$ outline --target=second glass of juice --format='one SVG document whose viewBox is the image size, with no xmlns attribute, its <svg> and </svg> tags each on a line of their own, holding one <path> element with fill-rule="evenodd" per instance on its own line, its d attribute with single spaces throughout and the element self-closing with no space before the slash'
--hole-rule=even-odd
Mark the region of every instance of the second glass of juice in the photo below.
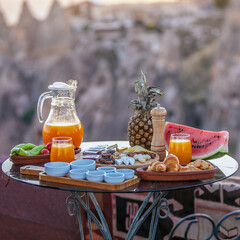
<svg viewBox="0 0 240 240">
<path fill-rule="evenodd" d="M 192 155 L 192 149 L 190 135 L 185 133 L 174 133 L 176 134 L 171 134 L 169 146 L 169 154 L 172 154 L 178 157 L 180 164 L 187 164 L 191 161 Z"/>
<path fill-rule="evenodd" d="M 69 163 L 74 160 L 75 155 L 74 154 L 74 149 L 72 139 L 71 137 L 56 137 L 52 139 L 52 144 L 50 156 L 50 161 L 53 162 L 69 162 Z"/>
</svg>

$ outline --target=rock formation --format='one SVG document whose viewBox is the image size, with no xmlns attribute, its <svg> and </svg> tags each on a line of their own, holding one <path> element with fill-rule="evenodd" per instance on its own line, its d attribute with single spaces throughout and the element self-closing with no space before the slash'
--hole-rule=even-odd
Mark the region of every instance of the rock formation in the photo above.
<svg viewBox="0 0 240 240">
<path fill-rule="evenodd" d="M 44 21 L 38 23 L 38 27 L 35 31 L 36 37 L 36 41 L 35 52 L 39 54 L 44 54 L 47 52 L 49 55 L 49 51 L 56 52 L 54 53 L 60 54 L 64 51 L 68 51 L 71 46 L 73 33 L 71 32 L 70 21 L 67 17 L 67 14 L 57 1 L 54 1 L 48 16 Z"/>
<path fill-rule="evenodd" d="M 16 51 L 16 56 L 17 54 L 23 57 L 27 57 L 34 51 L 37 38 L 36 31 L 37 33 L 38 26 L 38 22 L 32 15 L 26 2 L 23 3 L 22 11 L 20 17 L 19 22 L 15 29 L 13 29 L 14 39 L 12 40 L 16 43 L 14 51 Z"/>
<path fill-rule="evenodd" d="M 10 39 L 10 32 L 7 26 L 3 17 L 4 16 L 0 14 L 0 51 L 2 55 L 5 54 L 3 55 L 8 55 L 10 51 L 11 46 Z"/>
<path fill-rule="evenodd" d="M 20 141 L 18 140 L 23 138 L 26 132 L 26 124 L 24 123 L 24 119 L 28 121 L 26 118 L 31 106 L 29 104 L 32 100 L 29 93 L 26 88 L 22 87 L 23 81 L 23 77 L 21 69 L 17 67 L 16 63 L 4 57 L 0 57 L 0 74 L 1 78 L 0 97 L 0 128 L 1 136 L 0 134 L 1 144 L 1 153 L 7 153 L 9 148 L 14 144 L 16 144 Z"/>
<path fill-rule="evenodd" d="M 239 69 L 240 61 L 240 47 L 239 43 L 240 39 L 240 2 L 236 0 L 231 2 L 231 6 L 228 10 L 219 41 L 217 51 L 212 68 L 212 80 L 210 84 L 208 103 L 208 110 L 205 122 L 207 128 L 216 130 L 223 129 L 229 130 L 231 142 L 231 146 L 233 149 L 239 147 L 240 135 L 240 67 Z"/>
</svg>

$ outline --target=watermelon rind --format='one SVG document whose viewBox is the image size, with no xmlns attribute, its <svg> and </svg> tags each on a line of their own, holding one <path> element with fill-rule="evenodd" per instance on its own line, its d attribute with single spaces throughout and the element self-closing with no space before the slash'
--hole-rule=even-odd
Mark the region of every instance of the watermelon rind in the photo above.
<svg viewBox="0 0 240 240">
<path fill-rule="evenodd" d="M 217 150 L 210 153 L 203 155 L 199 155 L 195 157 L 192 157 L 192 160 L 201 159 L 203 159 L 214 158 L 212 157 L 219 153 L 222 154 L 226 153 L 225 154 L 228 152 L 222 152 L 221 150 L 223 147 L 223 145 L 221 146 L 217 149 L 215 149 Z"/>
<path fill-rule="evenodd" d="M 206 158 L 205 159 L 205 160 L 209 160 L 223 157 L 223 156 L 227 154 L 222 152 L 218 152 L 213 155 Z"/>
<path fill-rule="evenodd" d="M 228 149 L 229 151 L 228 146 L 229 133 L 227 131 L 227 137 L 226 135 L 225 143 L 220 150 L 220 152 L 224 153 L 228 153 Z"/>
</svg>

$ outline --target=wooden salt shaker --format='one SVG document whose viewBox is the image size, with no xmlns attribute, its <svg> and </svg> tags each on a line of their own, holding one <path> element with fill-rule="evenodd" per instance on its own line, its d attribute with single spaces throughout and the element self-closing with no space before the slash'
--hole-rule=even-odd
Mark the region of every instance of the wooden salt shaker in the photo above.
<svg viewBox="0 0 240 240">
<path fill-rule="evenodd" d="M 153 136 L 151 144 L 151 150 L 159 155 L 159 160 L 162 161 L 163 161 L 166 156 L 166 150 L 164 138 L 164 131 L 165 121 L 165 117 L 167 113 L 166 109 L 162 107 L 161 108 L 159 103 L 157 106 L 158 107 L 153 108 L 151 111 L 153 127 Z"/>
</svg>

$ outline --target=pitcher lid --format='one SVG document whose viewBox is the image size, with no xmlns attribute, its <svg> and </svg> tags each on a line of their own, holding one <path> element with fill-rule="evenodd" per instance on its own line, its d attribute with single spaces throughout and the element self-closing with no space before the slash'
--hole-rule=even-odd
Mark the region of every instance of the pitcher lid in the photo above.
<svg viewBox="0 0 240 240">
<path fill-rule="evenodd" d="M 70 85 L 66 83 L 62 82 L 54 82 L 53 84 L 48 86 L 48 89 L 53 90 L 71 90 L 75 88 L 77 88 L 73 85 Z"/>
</svg>

